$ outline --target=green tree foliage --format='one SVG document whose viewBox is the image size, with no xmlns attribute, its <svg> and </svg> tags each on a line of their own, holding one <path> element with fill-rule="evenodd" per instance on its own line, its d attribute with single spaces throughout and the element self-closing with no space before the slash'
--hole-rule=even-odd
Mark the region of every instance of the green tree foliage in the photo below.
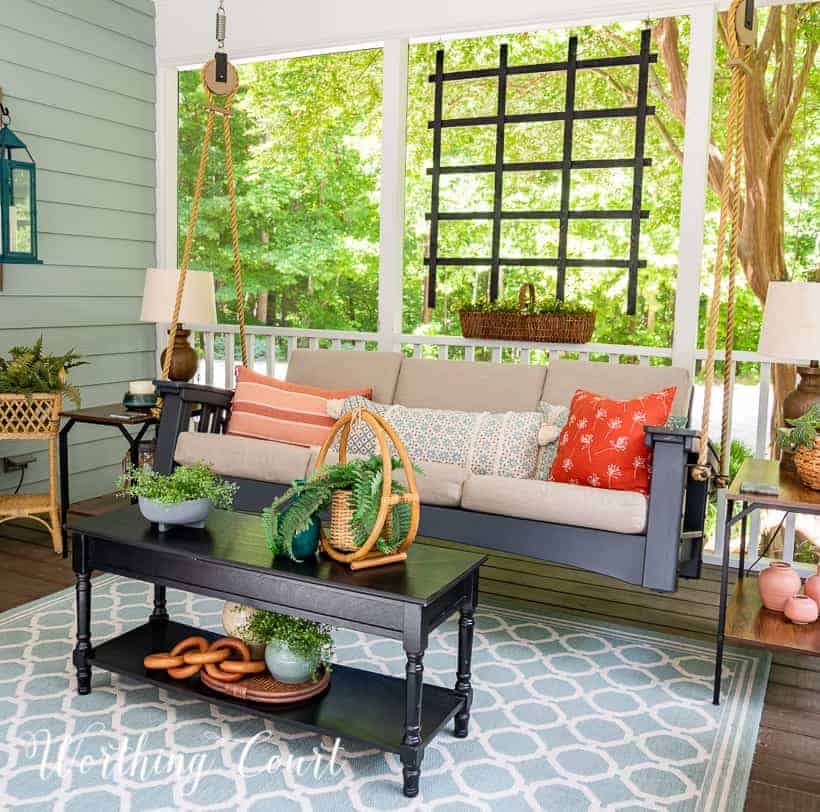
<svg viewBox="0 0 820 812">
<path fill-rule="evenodd" d="M 241 86 L 231 123 L 237 175 L 246 317 L 269 324 L 332 329 L 376 330 L 377 322 L 379 169 L 383 54 L 378 49 L 261 62 L 240 66 Z M 579 38 L 579 58 L 638 52 L 640 24 L 610 25 L 414 44 L 410 47 L 403 328 L 410 333 L 460 334 L 455 304 L 487 296 L 489 268 L 440 268 L 436 311 L 424 308 L 425 265 L 430 191 L 432 84 L 428 81 L 438 48 L 445 48 L 447 70 L 497 66 L 499 44 L 508 42 L 510 64 L 563 60 L 571 32 Z M 598 309 L 595 342 L 671 346 L 680 213 L 682 125 L 672 113 L 664 64 L 655 64 L 649 102 L 657 107 L 646 131 L 646 154 L 653 159 L 644 176 L 643 205 L 651 214 L 641 227 L 641 255 L 649 263 L 639 276 L 638 315 L 626 316 L 626 274 L 621 270 L 570 269 L 566 295 Z M 816 271 L 818 105 L 802 103 L 795 118 L 793 159 L 786 169 L 787 245 L 794 278 L 805 278 Z M 191 267 L 215 270 L 221 321 L 236 321 L 222 142 L 216 129 Z M 180 246 L 184 239 L 205 116 L 198 71 L 180 76 Z M 629 208 L 633 177 L 628 169 L 573 171 L 572 208 Z M 634 153 L 634 119 L 576 121 L 573 158 L 629 157 Z M 579 72 L 575 106 L 582 108 L 621 107 L 637 84 L 636 66 Z M 569 253 L 577 257 L 628 256 L 628 222 L 576 220 L 570 226 Z M 517 113 L 564 109 L 564 73 L 510 76 L 507 111 Z M 505 156 L 507 161 L 546 160 L 561 157 L 562 122 L 507 126 Z M 506 174 L 504 207 L 508 209 L 558 208 L 561 176 L 556 172 Z M 504 221 L 501 252 L 509 256 L 556 255 L 556 222 Z M 445 129 L 442 160 L 443 164 L 491 162 L 494 158 L 495 127 Z M 444 98 L 444 116 L 494 114 L 497 95 L 493 78 L 447 83 Z M 492 175 L 443 176 L 441 188 L 442 210 L 486 210 L 492 206 Z M 489 253 L 491 228 L 487 221 L 442 223 L 440 253 L 479 257 Z M 513 300 L 521 282 L 534 282 L 540 299 L 554 293 L 555 273 L 552 269 L 506 268 L 503 279 L 504 297 Z M 737 348 L 756 349 L 760 305 L 741 280 Z M 714 110 L 717 133 L 724 119 L 727 84 L 724 47 L 719 45 Z M 688 62 L 688 17 L 678 18 L 680 57 Z M 707 238 L 713 234 L 716 199 L 710 194 Z M 817 100 L 816 71 L 804 97 Z"/>
</svg>

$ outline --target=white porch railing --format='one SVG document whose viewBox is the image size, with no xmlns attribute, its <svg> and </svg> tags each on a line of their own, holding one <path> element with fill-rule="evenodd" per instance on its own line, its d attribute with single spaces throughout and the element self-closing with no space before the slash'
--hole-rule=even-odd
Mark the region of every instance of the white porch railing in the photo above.
<svg viewBox="0 0 820 812">
<path fill-rule="evenodd" d="M 601 344 L 529 344 L 524 342 L 466 339 L 456 336 L 426 336 L 403 334 L 397 338 L 404 352 L 415 357 L 504 363 L 547 364 L 553 359 L 569 357 L 612 364 L 626 363 L 648 365 L 653 363 L 671 364 L 672 350 L 668 348 Z M 253 359 L 254 368 L 269 375 L 283 378 L 292 352 L 299 347 L 315 349 L 326 348 L 366 351 L 378 348 L 378 334 L 356 332 L 253 326 L 246 329 L 248 357 Z M 768 457 L 770 413 L 772 400 L 770 377 L 772 359 L 750 352 L 735 352 L 733 358 L 733 380 L 739 363 L 759 364 L 759 380 L 757 384 L 735 386 L 734 408 L 731 416 L 732 438 L 742 439 L 757 457 Z M 189 325 L 201 354 L 200 368 L 195 379 L 198 383 L 233 388 L 235 378 L 235 365 L 241 361 L 237 326 L 226 324 L 217 326 Z M 718 492 L 716 537 L 707 542 L 704 561 L 717 564 L 722 556 L 723 524 L 726 503 L 723 492 Z M 793 515 L 785 521 L 782 559 L 794 563 L 795 547 L 795 523 Z M 761 533 L 761 517 L 757 513 L 750 519 L 751 555 L 746 557 L 750 564 L 755 560 Z M 711 436 L 719 437 L 722 392 L 719 387 L 714 390 Z M 696 386 L 693 407 L 693 426 L 699 427 L 703 387 Z M 820 521 L 814 520 L 811 535 L 820 539 Z M 705 350 L 695 352 L 696 361 L 704 361 Z M 767 565 L 768 559 L 762 559 L 759 566 Z M 724 353 L 718 352 L 717 358 L 722 361 Z M 738 410 L 739 394 L 742 401 Z"/>
</svg>

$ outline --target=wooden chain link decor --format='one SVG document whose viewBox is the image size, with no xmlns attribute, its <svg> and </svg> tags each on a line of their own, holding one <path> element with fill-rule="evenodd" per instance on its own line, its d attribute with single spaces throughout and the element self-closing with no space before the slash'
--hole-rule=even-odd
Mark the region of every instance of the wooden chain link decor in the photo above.
<svg viewBox="0 0 820 812">
<path fill-rule="evenodd" d="M 145 668 L 152 670 L 166 670 L 173 679 L 188 679 L 203 670 L 213 679 L 228 683 L 236 682 L 248 675 L 259 674 L 267 670 L 264 660 L 252 660 L 248 647 L 244 642 L 236 638 L 221 638 L 209 643 L 205 637 L 193 636 L 180 641 L 170 652 L 152 654 L 145 657 L 143 661 Z M 237 654 L 239 659 L 231 659 Z"/>
<path fill-rule="evenodd" d="M 360 408 L 345 415 L 335 423 L 320 450 L 316 466 L 317 471 L 324 465 L 328 452 L 336 437 L 340 434 L 339 449 L 339 461 L 344 464 L 347 460 L 347 448 L 350 432 L 353 426 L 361 422 L 371 429 L 377 441 L 384 471 L 380 508 L 377 518 L 367 539 L 361 547 L 352 549 L 343 542 L 339 544 L 334 541 L 334 533 L 327 534 L 323 526 L 320 530 L 321 549 L 334 560 L 349 565 L 352 570 L 364 569 L 407 560 L 406 551 L 412 543 L 417 533 L 420 515 L 418 490 L 412 465 L 402 442 L 392 427 L 381 415 Z M 374 548 L 389 520 L 392 507 L 400 503 L 408 503 L 411 507 L 410 525 L 407 534 L 395 553 L 385 554 Z M 407 480 L 407 492 L 402 494 L 392 492 L 392 457 L 390 448 L 391 441 L 402 464 Z"/>
</svg>

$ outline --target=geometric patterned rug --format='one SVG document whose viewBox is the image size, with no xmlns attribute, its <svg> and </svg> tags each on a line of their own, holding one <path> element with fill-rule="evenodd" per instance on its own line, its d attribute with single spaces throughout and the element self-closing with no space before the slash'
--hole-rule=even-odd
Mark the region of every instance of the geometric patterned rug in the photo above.
<svg viewBox="0 0 820 812">
<path fill-rule="evenodd" d="M 70 658 L 74 637 L 73 588 L 0 615 L 0 809 L 39 810 L 303 810 L 594 810 L 603 809 L 742 810 L 771 661 L 766 652 L 729 648 L 724 659 L 723 702 L 717 709 L 711 703 L 713 644 L 570 615 L 537 613 L 484 602 L 477 611 L 473 671 L 475 693 L 469 738 L 457 740 L 445 730 L 428 746 L 422 766 L 420 796 L 410 802 L 401 795 L 401 766 L 397 757 L 209 705 L 94 669 L 92 694 L 77 696 Z M 92 642 L 99 643 L 144 622 L 151 602 L 148 585 L 109 574 L 93 579 Z M 343 630 L 336 632 L 337 662 L 402 675 L 405 658 L 398 643 Z M 426 682 L 449 685 L 454 681 L 457 632 L 452 620 L 435 632 L 424 660 Z M 220 632 L 221 601 L 169 589 L 168 607 L 173 619 Z"/>
</svg>

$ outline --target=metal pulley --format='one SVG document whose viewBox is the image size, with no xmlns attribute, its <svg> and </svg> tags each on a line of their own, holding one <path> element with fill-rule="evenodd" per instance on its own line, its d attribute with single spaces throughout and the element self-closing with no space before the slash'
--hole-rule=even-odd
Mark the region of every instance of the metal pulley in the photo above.
<svg viewBox="0 0 820 812">
<path fill-rule="evenodd" d="M 215 34 L 217 46 L 213 59 L 205 66 L 204 75 L 204 80 L 208 88 L 216 96 L 228 96 L 235 92 L 238 87 L 238 77 L 235 67 L 229 62 L 227 53 L 224 48 L 227 29 L 227 18 L 224 6 L 224 0 L 219 0 L 215 23 Z"/>
</svg>

